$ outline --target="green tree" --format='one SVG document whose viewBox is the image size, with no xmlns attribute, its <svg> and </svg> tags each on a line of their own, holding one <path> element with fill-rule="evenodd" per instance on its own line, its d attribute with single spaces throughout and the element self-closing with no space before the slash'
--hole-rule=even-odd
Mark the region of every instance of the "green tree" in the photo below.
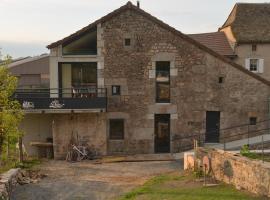
<svg viewBox="0 0 270 200">
<path fill-rule="evenodd" d="M 23 118 L 23 112 L 22 112 L 20 104 L 15 100 L 11 98 L 17 86 L 17 78 L 11 75 L 8 70 L 7 66 L 10 62 L 11 57 L 7 56 L 1 64 L 0 62 L 0 162 L 1 162 L 3 155 L 3 149 L 4 145 L 10 141 L 14 142 L 15 144 L 22 135 L 18 128 L 20 123 Z"/>
</svg>

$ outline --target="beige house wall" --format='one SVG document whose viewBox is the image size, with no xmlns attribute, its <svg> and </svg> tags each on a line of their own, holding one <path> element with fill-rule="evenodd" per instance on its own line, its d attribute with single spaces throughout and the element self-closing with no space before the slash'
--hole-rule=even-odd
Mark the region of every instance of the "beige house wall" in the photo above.
<svg viewBox="0 0 270 200">
<path fill-rule="evenodd" d="M 235 47 L 235 52 L 238 56 L 237 57 L 234 61 L 239 64 L 243 66 L 245 66 L 245 59 L 249 58 L 264 59 L 264 72 L 262 73 L 257 73 L 257 74 L 270 81 L 270 44 L 257 44 L 257 49 L 256 51 L 252 51 L 252 44 L 240 44 Z"/>
<path fill-rule="evenodd" d="M 25 147 L 26 151 L 29 156 L 38 156 L 38 151 L 37 147 L 30 146 L 30 142 L 46 142 L 48 137 L 49 138 L 53 138 L 52 131 L 52 126 L 53 116 L 49 114 L 26 114 L 20 126 L 20 128 L 23 132 L 24 133 L 23 140 L 23 144 Z"/>
</svg>

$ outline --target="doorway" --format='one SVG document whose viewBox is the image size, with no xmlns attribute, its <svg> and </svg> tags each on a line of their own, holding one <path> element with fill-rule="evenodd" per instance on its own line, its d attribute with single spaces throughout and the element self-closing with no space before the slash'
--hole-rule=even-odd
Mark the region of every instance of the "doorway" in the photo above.
<svg viewBox="0 0 270 200">
<path fill-rule="evenodd" d="M 169 153 L 170 151 L 170 114 L 156 114 L 155 117 L 155 153 Z"/>
<path fill-rule="evenodd" d="M 205 139 L 205 143 L 219 143 L 220 131 L 219 133 L 220 125 L 220 112 L 218 111 L 207 111 L 206 114 L 206 130 Z"/>
</svg>

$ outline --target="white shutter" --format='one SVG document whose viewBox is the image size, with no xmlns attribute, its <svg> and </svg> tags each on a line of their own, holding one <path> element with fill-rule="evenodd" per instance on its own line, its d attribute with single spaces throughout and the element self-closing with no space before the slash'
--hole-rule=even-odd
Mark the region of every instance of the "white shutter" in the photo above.
<svg viewBox="0 0 270 200">
<path fill-rule="evenodd" d="M 263 73 L 264 71 L 264 59 L 259 59 L 259 67 L 258 71 L 259 73 Z"/>
<path fill-rule="evenodd" d="M 245 68 L 248 70 L 250 70 L 250 59 L 248 58 L 246 59 L 245 60 Z"/>
</svg>

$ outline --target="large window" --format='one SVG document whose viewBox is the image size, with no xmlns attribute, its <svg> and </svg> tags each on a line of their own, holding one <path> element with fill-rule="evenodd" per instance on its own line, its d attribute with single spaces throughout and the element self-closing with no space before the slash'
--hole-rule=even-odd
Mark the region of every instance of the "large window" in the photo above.
<svg viewBox="0 0 270 200">
<path fill-rule="evenodd" d="M 109 129 L 110 128 L 109 132 L 110 134 L 109 138 L 112 140 L 123 140 L 124 138 L 124 120 L 122 119 L 110 119 L 110 125 Z"/>
<path fill-rule="evenodd" d="M 63 47 L 63 55 L 96 55 L 97 53 L 97 32 L 96 28 L 79 37 L 72 41 L 70 41 L 64 44 Z"/>
<path fill-rule="evenodd" d="M 248 70 L 255 72 L 259 71 L 258 70 L 259 60 L 257 59 L 250 59 L 250 68 L 249 66 L 250 69 Z"/>
<path fill-rule="evenodd" d="M 156 62 L 156 102 L 159 103 L 169 103 L 170 101 L 170 62 L 162 61 L 158 61 L 160 62 Z"/>
<path fill-rule="evenodd" d="M 92 96 L 96 94 L 97 82 L 97 63 L 93 62 L 87 62 L 89 63 L 84 62 L 86 63 L 62 63 L 60 64 L 59 73 L 60 74 L 59 79 L 59 88 L 62 88 L 61 93 L 62 93 L 62 97 L 79 97 Z M 90 95 L 84 95 L 86 94 L 92 94 Z"/>
<path fill-rule="evenodd" d="M 96 63 L 75 63 L 73 64 L 72 65 L 72 86 L 75 87 L 94 86 L 96 86 L 97 80 L 97 70 Z"/>
</svg>

